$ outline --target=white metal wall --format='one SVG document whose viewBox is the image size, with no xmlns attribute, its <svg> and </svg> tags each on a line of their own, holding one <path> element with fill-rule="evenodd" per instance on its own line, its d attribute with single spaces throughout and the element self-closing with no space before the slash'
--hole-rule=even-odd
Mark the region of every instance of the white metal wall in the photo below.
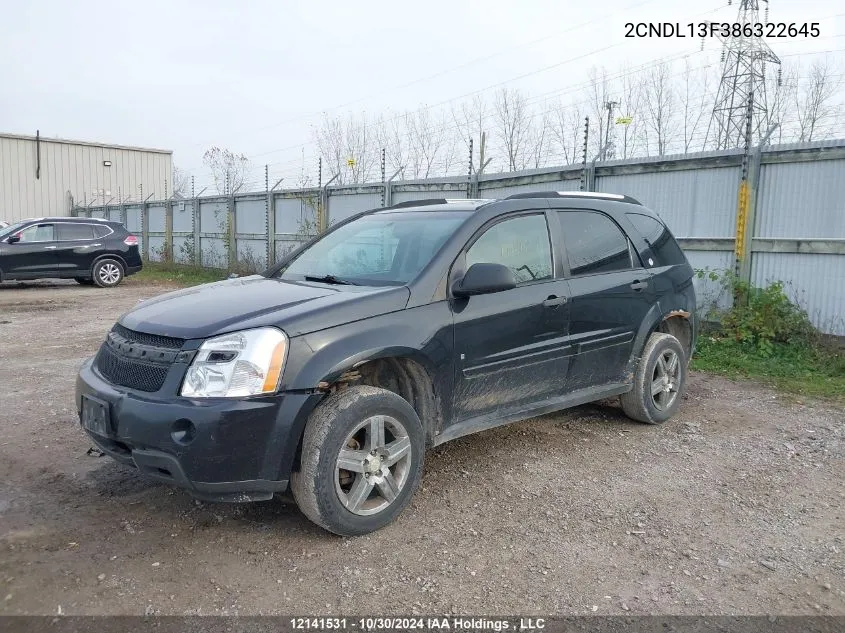
<svg viewBox="0 0 845 633">
<path fill-rule="evenodd" d="M 138 201 L 142 191 L 145 198 L 152 194 L 152 201 L 165 199 L 165 182 L 172 178 L 172 153 L 164 150 L 153 150 L 44 138 L 40 138 L 40 173 L 37 178 L 37 149 L 35 137 L 0 134 L 0 220 L 11 221 L 40 216 L 68 216 L 71 210 L 71 196 L 75 206 L 96 205 L 117 204 L 119 195 L 123 200 Z M 111 167 L 104 166 L 104 161 L 111 161 Z"/>
</svg>

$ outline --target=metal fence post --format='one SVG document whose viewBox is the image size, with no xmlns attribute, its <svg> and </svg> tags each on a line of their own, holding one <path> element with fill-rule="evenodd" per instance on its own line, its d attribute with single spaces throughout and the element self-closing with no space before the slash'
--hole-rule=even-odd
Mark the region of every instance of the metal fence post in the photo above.
<svg viewBox="0 0 845 633">
<path fill-rule="evenodd" d="M 227 224 L 228 236 L 228 266 L 229 270 L 233 270 L 237 263 L 237 247 L 236 238 L 237 234 L 236 221 L 236 202 L 234 192 L 229 196 L 228 220 Z"/>
<path fill-rule="evenodd" d="M 779 124 L 775 124 L 767 132 L 755 148 L 750 159 L 749 172 L 749 198 L 745 229 L 746 235 L 746 249 L 740 265 L 740 279 L 747 283 L 751 283 L 754 254 L 754 239 L 758 232 L 759 222 L 757 215 L 762 165 L 762 151 L 768 140 L 777 128 Z"/>
<path fill-rule="evenodd" d="M 276 213 L 275 215 L 276 201 L 275 195 L 272 191 L 268 191 L 267 194 L 267 247 L 267 263 L 268 267 L 276 263 Z"/>
<path fill-rule="evenodd" d="M 173 205 L 172 200 L 165 200 L 165 234 L 164 251 L 163 256 L 166 262 L 174 262 L 173 226 Z"/>
<path fill-rule="evenodd" d="M 141 215 L 142 231 L 143 252 L 143 256 L 146 261 L 149 261 L 150 248 L 149 247 L 149 219 L 147 202 L 142 199 L 140 210 Z"/>
<path fill-rule="evenodd" d="M 200 234 L 201 230 L 201 211 L 199 198 L 194 198 L 192 208 L 192 223 L 194 248 L 193 257 L 193 264 L 197 266 L 202 266 L 202 259 L 201 238 Z"/>
</svg>

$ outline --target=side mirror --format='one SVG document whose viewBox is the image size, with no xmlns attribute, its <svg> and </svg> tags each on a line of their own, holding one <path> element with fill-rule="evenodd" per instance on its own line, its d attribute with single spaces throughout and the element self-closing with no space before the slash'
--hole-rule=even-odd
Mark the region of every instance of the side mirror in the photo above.
<svg viewBox="0 0 845 633">
<path fill-rule="evenodd" d="M 496 293 L 516 288 L 516 279 L 511 269 L 501 264 L 489 263 L 476 263 L 471 266 L 460 281 L 455 284 L 452 291 L 456 297 L 467 297 L 477 295 Z"/>
<path fill-rule="evenodd" d="M 20 241 L 20 236 L 21 235 L 17 234 L 15 235 L 9 236 L 6 241 L 8 244 L 12 244 L 16 243 Z"/>
</svg>

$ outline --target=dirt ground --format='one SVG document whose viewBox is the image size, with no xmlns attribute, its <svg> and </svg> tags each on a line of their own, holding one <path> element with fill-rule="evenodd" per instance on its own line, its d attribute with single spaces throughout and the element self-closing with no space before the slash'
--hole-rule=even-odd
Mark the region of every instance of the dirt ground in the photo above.
<svg viewBox="0 0 845 633">
<path fill-rule="evenodd" d="M 337 538 L 312 525 L 289 498 L 239 506 L 199 503 L 176 489 L 149 481 L 130 468 L 85 454 L 90 445 L 77 423 L 72 396 L 76 371 L 84 359 L 94 353 L 115 319 L 138 301 L 167 289 L 129 281 L 117 289 L 103 290 L 64 283 L 0 284 L 0 614 L 451 614 L 845 614 L 845 427 L 843 411 L 821 403 L 788 401 L 762 386 L 693 373 L 679 417 L 659 428 L 631 423 L 614 404 L 591 405 L 463 438 L 428 452 L 422 487 L 399 520 L 380 532 L 360 538 Z"/>
</svg>

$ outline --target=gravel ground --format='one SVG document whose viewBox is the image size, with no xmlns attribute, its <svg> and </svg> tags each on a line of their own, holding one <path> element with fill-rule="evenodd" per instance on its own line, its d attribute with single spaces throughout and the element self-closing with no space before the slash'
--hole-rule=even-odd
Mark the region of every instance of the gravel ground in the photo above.
<svg viewBox="0 0 845 633">
<path fill-rule="evenodd" d="M 90 445 L 77 424 L 72 397 L 75 374 L 83 360 L 94 353 L 114 319 L 138 301 L 167 289 L 129 280 L 117 289 L 103 290 L 62 283 L 0 284 L 0 614 L 407 614 L 411 613 L 634 614 L 845 614 L 845 428 L 842 410 L 815 402 L 786 401 L 763 386 L 692 373 L 680 416 L 659 428 L 631 423 L 614 403 L 591 405 L 466 437 L 428 452 L 422 487 L 399 520 L 377 534 L 339 539 L 310 524 L 289 498 L 239 506 L 198 503 L 180 491 L 144 479 L 132 469 L 85 454 Z"/>
</svg>

